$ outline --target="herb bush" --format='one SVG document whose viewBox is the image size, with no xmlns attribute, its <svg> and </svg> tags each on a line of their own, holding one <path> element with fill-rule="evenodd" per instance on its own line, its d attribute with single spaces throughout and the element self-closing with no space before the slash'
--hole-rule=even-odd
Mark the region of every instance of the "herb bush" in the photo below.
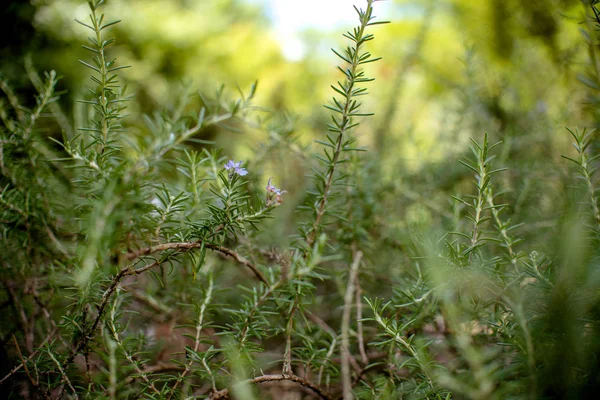
<svg viewBox="0 0 600 400">
<path fill-rule="evenodd" d="M 150 398 L 154 399 L 229 398 L 418 399 L 589 398 L 600 387 L 600 283 L 598 249 L 600 221 L 595 172 L 599 155 L 591 129 L 568 129 L 576 151 L 565 150 L 554 184 L 538 183 L 556 204 L 550 230 L 535 239 L 536 231 L 510 202 L 510 190 L 526 172 L 506 168 L 495 158 L 508 146 L 483 132 L 472 140 L 470 156 L 459 160 L 471 183 L 432 208 L 440 213 L 420 221 L 398 224 L 408 191 L 381 179 L 381 160 L 356 144 L 356 127 L 370 115 L 361 104 L 371 80 L 364 70 L 377 59 L 368 50 L 379 21 L 373 17 L 373 0 L 357 8 L 358 26 L 345 34 L 349 46 L 336 52 L 341 80 L 333 85 L 329 125 L 312 149 L 300 145 L 289 120 L 274 113 L 270 119 L 253 103 L 256 85 L 232 98 L 224 90 L 211 97 L 201 95 L 199 106 L 186 94 L 180 104 L 143 116 L 125 114 L 133 101 L 118 78 L 123 67 L 111 58 L 113 20 L 102 15 L 102 0 L 93 0 L 88 20 L 77 22 L 91 34 L 85 48 L 90 56 L 80 62 L 92 72 L 88 96 L 80 100 L 88 109 L 86 122 L 75 129 L 58 104 L 56 71 L 39 76 L 31 64 L 26 71 L 37 93 L 33 107 L 27 108 L 7 80 L 2 81 L 0 156 L 0 207 L 2 344 L 2 396 L 9 398 Z M 250 160 L 233 160 L 197 134 L 214 126 L 234 130 L 252 127 L 266 138 Z M 301 159 L 311 180 L 304 189 L 292 187 L 265 174 L 264 158 L 276 148 Z M 585 37 L 594 63 L 600 18 L 595 2 L 584 4 L 590 14 Z M 597 69 L 580 78 L 592 91 L 600 87 Z M 402 179 L 419 191 L 423 183 L 407 172 Z M 301 199 L 298 205 L 287 206 L 293 197 Z"/>
</svg>

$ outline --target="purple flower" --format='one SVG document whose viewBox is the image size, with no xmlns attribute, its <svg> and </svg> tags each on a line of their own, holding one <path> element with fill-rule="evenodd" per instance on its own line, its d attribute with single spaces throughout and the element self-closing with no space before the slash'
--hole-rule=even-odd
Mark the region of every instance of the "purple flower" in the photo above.
<svg viewBox="0 0 600 400">
<path fill-rule="evenodd" d="M 276 188 L 275 186 L 271 184 L 271 182 L 272 178 L 270 178 L 267 185 L 267 189 L 266 187 L 268 193 L 273 193 L 279 195 L 281 195 L 281 189 Z"/>
<path fill-rule="evenodd" d="M 272 178 L 270 178 L 267 184 L 266 188 L 267 192 L 267 196 L 266 205 L 269 206 L 275 205 L 279 205 L 282 203 L 282 199 L 281 195 L 286 192 L 278 188 L 271 184 L 271 182 Z"/>
<path fill-rule="evenodd" d="M 248 174 L 248 171 L 244 168 L 240 167 L 243 162 L 243 161 L 236 163 L 232 160 L 229 160 L 224 166 L 225 170 L 229 171 L 230 177 L 234 174 L 236 174 L 240 176 L 244 176 Z"/>
</svg>

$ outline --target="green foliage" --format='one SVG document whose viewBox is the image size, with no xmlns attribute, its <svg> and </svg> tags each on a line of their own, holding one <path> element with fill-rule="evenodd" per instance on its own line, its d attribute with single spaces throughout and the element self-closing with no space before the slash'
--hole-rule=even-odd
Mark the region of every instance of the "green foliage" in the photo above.
<svg viewBox="0 0 600 400">
<path fill-rule="evenodd" d="M 478 62 L 503 62 L 468 50 L 464 60 L 466 82 L 451 85 L 458 104 L 447 135 L 433 143 L 457 142 L 449 159 L 413 167 L 395 155 L 391 131 L 396 110 L 391 102 L 374 137 L 386 139 L 369 152 L 361 135 L 370 130 L 363 107 L 376 108 L 365 84 L 379 88 L 370 76 L 376 25 L 373 0 L 355 8 L 359 24 L 344 35 L 348 46 L 332 52 L 340 61 L 341 80 L 331 87 L 334 92 L 314 150 L 303 142 L 290 115 L 257 107 L 257 83 L 234 99 L 221 87 L 214 96 L 196 95 L 192 84 L 144 116 L 140 99 L 125 94 L 124 69 L 112 56 L 119 22 L 104 18 L 102 0 L 89 1 L 89 19 L 77 22 L 92 33 L 84 48 L 92 57 L 80 62 L 91 72 L 91 85 L 82 100 L 85 111 L 63 112 L 56 71 L 39 76 L 29 58 L 25 71 L 37 93 L 29 107 L 22 92 L 1 79 L 0 120 L 0 306 L 5 322 L 0 329 L 2 370 L 0 382 L 8 398 L 170 399 L 179 398 L 278 398 L 288 391 L 324 399 L 420 399 L 589 398 L 600 387 L 600 276 L 598 272 L 600 225 L 596 169 L 600 154 L 591 129 L 569 129 L 576 153 L 557 157 L 546 142 L 535 148 L 521 129 L 546 130 L 550 118 L 519 109 L 525 103 L 496 98 L 479 87 Z M 596 125 L 598 14 L 597 2 L 584 2 L 584 35 L 590 67 L 579 75 L 584 97 L 590 100 L 572 119 Z M 560 38 L 560 25 L 542 6 L 514 6 L 530 37 Z M 234 138 L 250 137 L 254 156 L 238 161 L 217 146 Z M 409 64 L 416 61 L 431 21 L 426 21 L 392 88 L 399 93 Z M 509 59 L 520 52 L 514 32 L 494 39 Z M 289 178 L 287 169 L 311 172 L 307 183 Z M 459 130 L 474 134 L 465 157 Z M 456 0 L 457 19 L 465 19 L 466 3 Z M 433 2 L 424 10 L 440 12 Z M 479 131 L 489 125 L 490 134 Z"/>
</svg>

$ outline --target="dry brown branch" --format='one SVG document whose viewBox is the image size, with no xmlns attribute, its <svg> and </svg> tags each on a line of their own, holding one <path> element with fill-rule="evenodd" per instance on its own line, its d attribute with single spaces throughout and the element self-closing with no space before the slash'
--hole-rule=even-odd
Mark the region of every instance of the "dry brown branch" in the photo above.
<svg viewBox="0 0 600 400">
<path fill-rule="evenodd" d="M 14 335 L 11 335 L 16 348 L 19 357 L 22 365 L 31 383 L 42 395 L 46 399 L 50 399 L 49 395 L 43 388 L 39 387 L 38 380 L 32 377 L 28 368 L 26 364 L 26 361 L 23 356 L 17 341 Z M 10 376 L 14 373 L 11 371 L 5 378 Z M 28 358 L 29 361 L 33 356 L 33 355 Z M 17 368 L 12 370 L 16 372 Z"/>
<path fill-rule="evenodd" d="M 28 368 L 25 360 L 20 349 L 20 347 L 13 333 L 12 338 L 18 355 L 26 374 L 30 381 L 32 385 L 36 387 L 38 386 L 38 382 L 32 376 Z"/>
<path fill-rule="evenodd" d="M 319 397 L 322 399 L 331 400 L 331 396 L 317 385 L 307 380 L 292 374 L 282 374 L 280 375 L 264 375 L 245 381 L 245 383 L 260 384 L 269 382 L 288 381 L 297 383 L 304 387 L 309 389 Z M 207 400 L 228 399 L 229 398 L 229 389 L 225 389 L 212 393 Z"/>
<path fill-rule="evenodd" d="M 39 348 L 44 346 L 45 344 L 53 339 L 57 332 L 56 330 L 53 330 L 46 338 L 37 349 L 28 356 L 26 360 L 21 360 L 21 363 L 12 368 L 10 372 L 1 379 L 0 380 L 0 385 L 6 381 L 13 375 L 25 366 L 25 362 L 31 361 L 39 352 Z"/>
<path fill-rule="evenodd" d="M 141 249 L 125 254 L 125 260 L 133 260 L 148 255 L 168 250 L 175 250 L 179 252 L 188 251 L 192 249 L 197 249 L 203 246 L 203 241 L 197 241 L 194 242 L 166 243 Z M 258 268 L 248 260 L 235 251 L 219 245 L 204 242 L 204 247 L 211 250 L 219 252 L 232 258 L 240 264 L 244 265 L 252 271 L 259 280 L 268 286 L 269 284 L 266 278 Z"/>
</svg>

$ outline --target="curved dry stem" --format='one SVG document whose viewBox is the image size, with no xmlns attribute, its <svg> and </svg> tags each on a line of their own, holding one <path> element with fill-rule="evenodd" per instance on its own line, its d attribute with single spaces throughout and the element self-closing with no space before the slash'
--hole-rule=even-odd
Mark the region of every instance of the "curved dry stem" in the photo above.
<svg viewBox="0 0 600 400">
<path fill-rule="evenodd" d="M 281 374 L 279 375 L 264 375 L 245 381 L 245 383 L 259 384 L 263 383 L 283 381 L 289 381 L 294 382 L 310 390 L 321 399 L 331 400 L 332 398 L 328 393 L 317 385 L 307 380 L 292 374 Z M 213 393 L 207 400 L 228 399 L 229 397 L 230 389 L 224 389 Z"/>
<path fill-rule="evenodd" d="M 124 256 L 125 260 L 133 260 L 145 256 L 168 250 L 175 250 L 179 252 L 183 252 L 203 247 L 215 251 L 230 257 L 240 264 L 245 266 L 250 269 L 259 280 L 266 285 L 269 286 L 268 281 L 262 272 L 252 263 L 238 253 L 228 248 L 214 244 L 201 241 L 196 241 L 194 242 L 188 242 L 166 243 L 141 249 L 128 253 Z M 148 266 L 132 271 L 131 274 L 139 274 L 155 266 L 155 265 L 150 264 Z"/>
</svg>

